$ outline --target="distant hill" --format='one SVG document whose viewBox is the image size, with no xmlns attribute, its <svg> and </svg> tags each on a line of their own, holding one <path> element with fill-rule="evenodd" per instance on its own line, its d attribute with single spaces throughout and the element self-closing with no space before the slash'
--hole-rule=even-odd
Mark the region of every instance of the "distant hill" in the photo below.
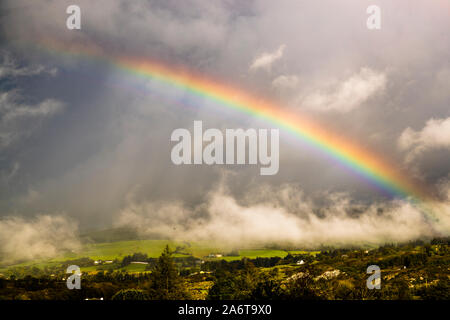
<svg viewBox="0 0 450 320">
<path fill-rule="evenodd" d="M 112 228 L 99 230 L 95 230 L 87 231 L 79 235 L 83 243 L 98 243 L 111 242 L 132 240 L 153 239 L 159 239 L 158 237 L 150 235 L 146 236 L 145 238 L 138 235 L 134 229 L 123 227 L 118 228 Z"/>
</svg>

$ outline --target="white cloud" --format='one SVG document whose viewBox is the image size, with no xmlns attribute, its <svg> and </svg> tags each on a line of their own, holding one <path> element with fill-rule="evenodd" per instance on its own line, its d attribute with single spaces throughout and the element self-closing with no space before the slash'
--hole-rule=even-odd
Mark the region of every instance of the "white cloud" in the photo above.
<svg viewBox="0 0 450 320">
<path fill-rule="evenodd" d="M 354 74 L 343 82 L 338 84 L 327 90 L 316 90 L 301 98 L 301 105 L 306 108 L 318 111 L 326 111 L 349 112 L 359 107 L 372 96 L 381 91 L 384 90 L 386 83 L 386 76 L 384 73 L 378 72 L 369 68 L 362 68 L 358 73 Z"/>
<path fill-rule="evenodd" d="M 288 185 L 280 189 L 270 188 L 261 188 L 248 194 L 244 201 L 237 200 L 220 188 L 211 193 L 206 203 L 194 209 L 185 208 L 181 203 L 156 204 L 152 203 L 132 204 L 121 212 L 117 225 L 133 227 L 143 234 L 155 234 L 173 239 L 218 241 L 227 245 L 282 243 L 298 244 L 304 247 L 312 247 L 322 244 L 345 245 L 363 243 L 380 244 L 388 242 L 406 241 L 426 236 L 433 236 L 435 229 L 419 209 L 406 202 L 395 202 L 361 208 L 353 205 L 347 196 L 342 194 L 332 194 L 327 196 L 328 205 L 322 207 L 320 217 L 315 214 L 310 202 L 301 191 Z M 441 211 L 439 230 L 449 233 L 450 227 L 450 206 L 447 201 L 443 206 Z M 360 208 L 361 213 L 356 216 L 349 213 L 352 208 Z"/>
<path fill-rule="evenodd" d="M 299 82 L 299 78 L 297 76 L 293 75 L 282 75 L 275 78 L 272 82 L 272 87 L 278 90 L 290 89 L 294 89 L 298 86 Z"/>
<path fill-rule="evenodd" d="M 250 70 L 264 69 L 268 71 L 270 71 L 271 68 L 273 63 L 278 60 L 282 58 L 284 51 L 286 46 L 283 43 L 275 52 L 269 53 L 264 53 L 257 57 L 252 63 L 250 67 Z"/>
<path fill-rule="evenodd" d="M 30 220 L 14 217 L 7 217 L 0 220 L 0 263 L 9 264 L 28 260 L 53 257 L 67 250 L 75 250 L 79 249 L 81 245 L 77 237 L 78 225 L 62 216 L 55 216 L 43 215 Z"/>
<path fill-rule="evenodd" d="M 0 51 L 0 78 L 26 76 L 33 76 L 38 75 L 44 73 L 54 76 L 57 74 L 57 68 L 48 68 L 42 65 L 23 66 L 19 66 L 16 60 L 12 56 L 9 52 L 5 51 Z"/>
<path fill-rule="evenodd" d="M 398 140 L 398 144 L 401 149 L 408 151 L 407 158 L 407 162 L 411 161 L 415 157 L 425 151 L 430 149 L 445 148 L 450 148 L 450 117 L 445 119 L 431 119 L 427 121 L 425 126 L 422 130 L 416 131 L 409 127 L 404 130 Z"/>
</svg>

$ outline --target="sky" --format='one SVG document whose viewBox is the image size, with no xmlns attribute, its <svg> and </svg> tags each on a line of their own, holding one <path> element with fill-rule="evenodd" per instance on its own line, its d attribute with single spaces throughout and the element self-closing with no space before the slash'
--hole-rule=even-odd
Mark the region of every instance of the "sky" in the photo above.
<svg viewBox="0 0 450 320">
<path fill-rule="evenodd" d="M 446 0 L 425 1 L 413 0 L 268 1 L 140 0 L 55 1 L 5 0 L 0 6 L 0 241 L 0 258 L 13 260 L 57 254 L 58 250 L 78 247 L 77 231 L 118 226 L 133 227 L 139 233 L 192 240 L 214 239 L 225 242 L 288 242 L 311 247 L 324 243 L 380 243 L 449 234 L 450 228 L 450 18 L 450 3 Z M 62 48 L 95 47 L 105 55 L 146 58 L 183 67 L 256 96 L 274 101 L 280 108 L 307 115 L 323 126 L 388 159 L 434 193 L 439 210 L 439 223 L 432 222 L 412 204 L 382 193 L 362 179 L 281 129 L 280 134 L 280 170 L 275 176 L 260 176 L 258 165 L 175 166 L 170 159 L 172 131 L 178 128 L 192 129 L 194 120 L 201 120 L 207 128 L 278 128 L 274 124 L 224 107 L 207 99 L 191 96 L 189 92 L 129 74 L 99 60 L 56 52 L 48 48 L 45 39 L 58 43 Z M 68 30 L 66 7 L 76 3 L 81 9 L 81 30 Z M 381 30 L 369 30 L 366 25 L 368 5 L 381 7 Z"/>
</svg>

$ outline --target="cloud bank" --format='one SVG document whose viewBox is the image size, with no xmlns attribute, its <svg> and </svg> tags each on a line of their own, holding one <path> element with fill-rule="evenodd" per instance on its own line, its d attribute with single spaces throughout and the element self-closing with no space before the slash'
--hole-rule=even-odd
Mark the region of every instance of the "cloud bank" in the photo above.
<svg viewBox="0 0 450 320">
<path fill-rule="evenodd" d="M 32 219 L 25 219 L 17 217 L 7 217 L 0 219 L 0 264 L 6 265 L 29 260 L 54 257 L 64 252 L 77 250 L 82 246 L 77 238 L 78 228 L 77 224 L 63 216 L 57 215 L 42 215 Z"/>
<path fill-rule="evenodd" d="M 238 201 L 221 187 L 211 192 L 206 202 L 198 207 L 188 208 L 183 203 L 134 203 L 122 210 L 116 223 L 117 225 L 135 228 L 141 235 L 156 235 L 166 238 L 182 240 L 203 240 L 214 241 L 227 245 L 237 245 L 244 246 L 276 244 L 287 244 L 299 247 L 316 248 L 321 245 L 376 245 L 393 242 L 401 242 L 413 239 L 435 236 L 439 234 L 420 211 L 407 202 L 400 201 L 364 206 L 353 203 L 346 194 L 324 194 L 327 204 L 318 208 L 313 206 L 312 201 L 306 197 L 300 189 L 291 185 L 286 185 L 277 190 L 269 187 L 261 187 L 248 193 L 244 200 Z M 440 209 L 440 227 L 448 231 L 450 227 L 450 198 Z"/>
</svg>

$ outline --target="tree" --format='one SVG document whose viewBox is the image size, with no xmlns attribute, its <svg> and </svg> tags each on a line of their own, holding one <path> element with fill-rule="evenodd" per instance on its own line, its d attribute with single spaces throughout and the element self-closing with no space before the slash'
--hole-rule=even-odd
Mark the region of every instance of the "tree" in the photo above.
<svg viewBox="0 0 450 320">
<path fill-rule="evenodd" d="M 172 253 L 167 245 L 159 258 L 152 271 L 150 283 L 148 287 L 149 293 L 152 299 L 163 300 L 169 300 L 186 299 L 188 296 L 183 279 L 179 275 L 177 269 L 172 257 Z"/>
<path fill-rule="evenodd" d="M 262 281 L 260 273 L 251 262 L 244 258 L 241 262 L 243 266 L 241 270 L 235 270 L 231 272 L 219 269 L 216 272 L 214 284 L 209 290 L 207 299 L 212 300 L 219 299 L 217 300 L 228 299 L 238 300 L 241 299 L 249 299 L 254 291 L 256 296 L 260 297 L 267 293 L 263 290 L 269 290 L 269 288 L 260 288 L 260 291 L 255 291 L 257 284 Z"/>
<path fill-rule="evenodd" d="M 288 282 L 286 286 L 285 298 L 290 299 L 316 300 L 321 299 L 314 289 L 314 281 L 308 273 L 303 276 L 295 279 Z"/>
<path fill-rule="evenodd" d="M 258 282 L 256 286 L 251 293 L 250 299 L 255 300 L 261 300 L 280 299 L 282 296 L 282 290 L 280 282 L 274 279 L 269 276 L 265 276 L 262 281 Z"/>
</svg>

